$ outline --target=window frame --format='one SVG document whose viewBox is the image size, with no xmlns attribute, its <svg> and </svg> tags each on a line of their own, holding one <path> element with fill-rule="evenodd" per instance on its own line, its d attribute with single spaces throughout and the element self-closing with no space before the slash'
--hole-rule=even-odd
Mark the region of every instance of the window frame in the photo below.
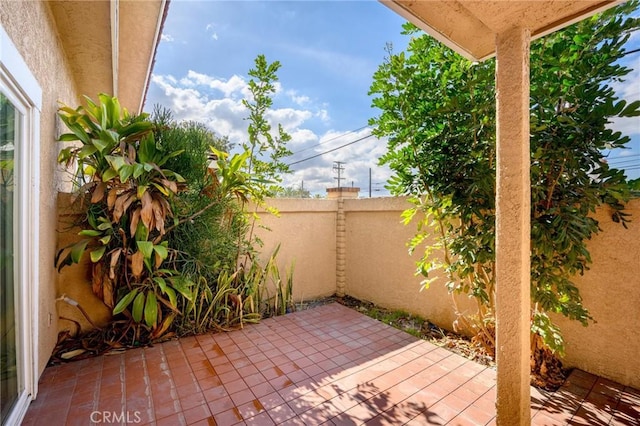
<svg viewBox="0 0 640 426">
<path fill-rule="evenodd" d="M 7 420 L 8 424 L 19 424 L 26 413 L 30 401 L 36 397 L 38 388 L 39 332 L 38 328 L 39 310 L 38 306 L 39 294 L 39 247 L 40 143 L 40 115 L 42 108 L 42 89 L 3 27 L 0 24 L 0 89 L 22 115 L 20 130 L 20 141 L 14 143 L 15 147 L 16 181 L 19 185 L 15 195 L 17 200 L 17 220 L 15 231 L 18 258 L 16 264 L 16 308 L 19 312 L 17 319 L 23 324 L 16 334 L 18 345 L 19 396 Z"/>
</svg>

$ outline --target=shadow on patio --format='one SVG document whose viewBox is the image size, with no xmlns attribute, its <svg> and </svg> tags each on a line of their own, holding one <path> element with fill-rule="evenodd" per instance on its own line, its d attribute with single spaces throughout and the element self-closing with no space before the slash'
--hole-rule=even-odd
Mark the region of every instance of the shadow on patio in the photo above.
<svg viewBox="0 0 640 426">
<path fill-rule="evenodd" d="M 341 305 L 335 303 L 266 320 L 234 332 L 203 335 L 47 368 L 41 378 L 38 398 L 31 405 L 23 424 L 72 425 L 100 424 L 215 425 L 250 424 L 332 425 L 433 424 L 473 425 L 495 423 L 495 371 L 402 332 Z M 566 424 L 637 424 L 640 413 L 640 392 L 577 370 L 564 387 L 552 394 L 532 390 L 532 423 L 540 425 Z"/>
</svg>

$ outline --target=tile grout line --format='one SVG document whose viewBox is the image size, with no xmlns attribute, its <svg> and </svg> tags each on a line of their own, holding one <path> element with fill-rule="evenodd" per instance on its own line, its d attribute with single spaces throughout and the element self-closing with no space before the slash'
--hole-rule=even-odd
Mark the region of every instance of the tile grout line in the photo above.
<svg viewBox="0 0 640 426">
<path fill-rule="evenodd" d="M 463 367 L 466 363 L 463 363 L 454 369 L 449 371 L 435 381 L 426 386 L 421 388 L 397 403 L 380 413 L 386 412 L 397 406 L 426 388 L 437 383 L 439 381 L 444 379 L 458 369 Z M 485 368 L 468 379 L 453 390 L 437 400 L 436 403 L 443 401 L 448 396 L 452 394 L 469 382 L 478 375 L 487 369 L 487 366 Z M 480 395 L 472 402 L 467 405 L 464 409 L 459 411 L 458 415 L 460 414 L 473 405 L 474 402 L 481 398 L 490 391 L 491 387 L 481 395 Z M 437 365 L 437 361 L 433 363 L 409 377 L 413 377 L 420 373 L 425 371 Z M 419 412 L 405 423 L 405 424 L 412 421 L 423 413 Z M 441 359 L 445 359 L 457 354 L 452 353 Z M 446 422 L 448 425 L 455 417 Z M 390 389 L 392 386 L 387 389 Z"/>
<path fill-rule="evenodd" d="M 408 377 L 399 381 L 388 387 L 380 390 L 377 394 L 355 404 L 354 406 L 369 400 L 377 396 L 381 393 L 386 391 L 399 384 L 403 381 L 420 373 L 436 365 L 436 363 L 434 362 Z M 409 364 L 419 357 L 424 355 L 415 354 L 415 357 L 405 362 L 400 364 L 391 370 L 384 373 L 384 374 L 377 376 L 374 380 L 379 378 L 385 375 L 390 374 L 395 370 L 401 368 L 406 365 Z M 391 354 L 387 357 L 386 357 L 381 361 L 387 360 L 406 352 L 411 350 L 412 348 L 405 347 L 405 349 L 400 352 Z M 348 389 L 331 399 L 337 398 L 341 395 L 346 393 L 354 389 L 357 389 L 357 386 Z M 347 376 L 345 378 L 355 374 L 365 369 L 371 367 L 368 365 L 363 368 L 353 372 Z M 421 390 L 420 389 L 401 401 L 402 402 Z M 450 353 L 440 360 L 445 359 L 455 354 Z M 433 344 L 434 348 L 427 352 L 428 353 L 439 348 Z M 385 412 L 397 405 L 398 404 L 394 404 L 393 406 L 379 413 Z M 438 380 L 439 380 L 451 373 L 453 370 L 448 372 Z M 305 412 L 310 410 L 322 404 L 318 404 L 308 410 L 305 410 Z M 327 385 L 335 383 L 338 380 L 335 380 L 327 384 Z M 421 341 L 417 341 L 418 345 L 422 345 Z M 333 416 L 328 419 L 330 420 L 338 416 Z M 352 405 L 349 409 L 354 407 Z M 370 362 L 374 362 L 371 359 Z M 380 361 L 376 362 L 379 363 Z"/>
</svg>

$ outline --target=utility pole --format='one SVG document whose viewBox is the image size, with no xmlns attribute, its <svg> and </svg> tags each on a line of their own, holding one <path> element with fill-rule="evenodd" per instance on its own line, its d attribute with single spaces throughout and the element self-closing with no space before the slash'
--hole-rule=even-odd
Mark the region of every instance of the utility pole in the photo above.
<svg viewBox="0 0 640 426">
<path fill-rule="evenodd" d="M 342 173 L 344 170 L 343 164 L 345 164 L 344 162 L 338 161 L 334 161 L 333 167 L 333 171 L 337 173 L 337 177 L 333 178 L 337 180 L 338 184 L 338 188 L 342 187 L 341 186 L 341 180 L 343 180 Z"/>
<path fill-rule="evenodd" d="M 369 168 L 369 198 L 373 197 L 372 196 L 372 170 L 373 169 Z"/>
</svg>

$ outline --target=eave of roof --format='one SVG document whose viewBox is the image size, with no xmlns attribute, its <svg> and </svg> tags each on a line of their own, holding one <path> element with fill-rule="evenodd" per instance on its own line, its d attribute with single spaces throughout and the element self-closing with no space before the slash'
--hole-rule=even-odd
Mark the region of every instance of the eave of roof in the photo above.
<svg viewBox="0 0 640 426">
<path fill-rule="evenodd" d="M 529 29 L 533 39 L 538 38 L 623 2 L 625 0 L 582 0 L 578 1 L 558 0 L 538 0 L 522 1 L 504 0 L 500 1 L 456 0 L 381 0 L 381 2 L 452 49 L 471 60 L 482 61 L 495 55 L 495 36 L 515 26 Z"/>
<path fill-rule="evenodd" d="M 94 98 L 100 93 L 105 93 L 118 96 L 121 104 L 132 112 L 141 112 L 161 30 L 168 7 L 168 1 L 160 0 L 137 1 L 131 0 L 99 0 L 93 1 L 71 0 L 59 0 L 48 2 L 79 93 Z"/>
</svg>

